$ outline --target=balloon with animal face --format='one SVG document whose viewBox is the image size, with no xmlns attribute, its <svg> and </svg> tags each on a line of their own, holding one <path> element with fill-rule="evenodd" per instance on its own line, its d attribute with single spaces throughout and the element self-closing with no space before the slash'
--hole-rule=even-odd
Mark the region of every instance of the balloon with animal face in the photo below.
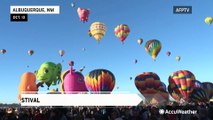
<svg viewBox="0 0 213 120">
<path fill-rule="evenodd" d="M 110 92 L 114 89 L 115 83 L 115 77 L 112 72 L 108 71 L 110 70 L 102 69 L 96 69 L 92 71 L 87 74 L 85 80 L 86 85 L 88 89 L 91 93 L 105 93 L 103 92 L 112 93 Z"/>
<path fill-rule="evenodd" d="M 38 90 L 36 83 L 36 77 L 34 73 L 28 72 L 26 72 L 22 75 L 18 90 L 18 99 L 21 100 L 21 94 L 37 94 Z"/>
<path fill-rule="evenodd" d="M 82 72 L 80 72 L 73 70 L 72 66 L 73 66 L 72 64 L 70 70 L 67 70 L 62 73 L 61 76 L 62 84 L 61 82 L 60 88 L 62 92 L 63 93 L 68 94 L 72 94 L 82 92 L 86 92 L 88 91 L 85 84 L 84 77 L 81 73 Z"/>
<path fill-rule="evenodd" d="M 39 82 L 39 86 L 42 86 L 43 88 L 43 83 L 45 83 L 48 87 L 48 89 L 50 85 L 57 85 L 60 81 L 61 80 L 60 77 L 61 72 L 62 68 L 61 64 L 59 63 L 60 64 L 56 64 L 52 62 L 44 62 L 40 67 L 38 71 L 36 71 L 36 77 Z"/>
<path fill-rule="evenodd" d="M 90 10 L 88 9 L 80 8 L 80 6 L 77 10 L 78 15 L 80 19 L 80 21 L 85 22 L 89 21 L 88 20 L 89 14 L 90 14 Z"/>
</svg>

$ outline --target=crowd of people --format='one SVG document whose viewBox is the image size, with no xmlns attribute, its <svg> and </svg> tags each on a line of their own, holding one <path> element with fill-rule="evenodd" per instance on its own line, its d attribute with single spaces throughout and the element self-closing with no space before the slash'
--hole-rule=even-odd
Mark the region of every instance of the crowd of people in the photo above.
<svg viewBox="0 0 213 120">
<path fill-rule="evenodd" d="M 0 108 L 0 120 L 213 120 L 213 104 L 211 101 L 210 103 L 200 104 L 192 104 L 180 105 L 176 103 L 169 104 L 162 106 L 142 106 L 120 107 L 34 107 L 28 108 L 18 107 L 14 108 L 10 107 L 4 108 Z M 177 113 L 166 113 L 165 111 L 172 110 L 172 111 L 179 110 L 186 110 L 196 111 L 192 114 L 188 114 L 184 113 L 183 114 Z"/>
</svg>

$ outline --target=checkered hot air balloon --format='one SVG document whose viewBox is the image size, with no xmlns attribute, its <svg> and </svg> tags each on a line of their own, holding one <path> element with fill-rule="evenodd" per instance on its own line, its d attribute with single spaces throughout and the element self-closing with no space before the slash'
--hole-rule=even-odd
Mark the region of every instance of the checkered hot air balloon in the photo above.
<svg viewBox="0 0 213 120">
<path fill-rule="evenodd" d="M 193 89 L 197 88 L 197 85 L 195 84 L 196 80 L 194 74 L 191 72 L 187 70 L 180 70 L 175 72 L 174 72 L 170 75 L 168 79 L 170 88 L 173 92 L 179 96 L 184 100 L 187 101 L 189 100 L 189 96 Z M 170 93 L 171 95 L 171 92 Z"/>
<path fill-rule="evenodd" d="M 129 29 L 128 25 L 124 24 L 120 24 L 116 26 L 114 30 L 115 34 L 120 40 L 123 44 L 126 38 L 129 34 L 130 33 L 130 29 Z"/>
</svg>

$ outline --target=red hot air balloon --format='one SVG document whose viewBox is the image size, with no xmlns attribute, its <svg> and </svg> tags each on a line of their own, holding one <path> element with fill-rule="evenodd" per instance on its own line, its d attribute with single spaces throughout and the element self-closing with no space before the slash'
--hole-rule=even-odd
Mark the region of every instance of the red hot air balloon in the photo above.
<svg viewBox="0 0 213 120">
<path fill-rule="evenodd" d="M 90 10 L 88 9 L 80 8 L 80 6 L 77 10 L 78 15 L 80 19 L 80 21 L 85 22 L 89 21 L 88 20 L 89 14 L 90 14 Z"/>
<path fill-rule="evenodd" d="M 196 80 L 194 74 L 191 72 L 187 70 L 180 70 L 175 72 L 170 75 L 168 81 L 169 79 L 169 84 L 171 88 L 177 95 L 181 96 L 182 99 L 186 101 L 190 100 L 188 99 L 190 94 L 195 87 L 196 89 L 195 80 Z"/>
</svg>

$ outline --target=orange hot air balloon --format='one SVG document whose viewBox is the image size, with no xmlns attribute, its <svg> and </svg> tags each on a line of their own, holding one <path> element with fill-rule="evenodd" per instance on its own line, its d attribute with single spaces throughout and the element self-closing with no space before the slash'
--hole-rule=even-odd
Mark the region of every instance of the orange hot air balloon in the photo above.
<svg viewBox="0 0 213 120">
<path fill-rule="evenodd" d="M 21 98 L 21 94 L 37 94 L 38 90 L 37 86 L 36 85 L 36 77 L 34 73 L 28 72 L 26 72 L 22 75 L 20 83 L 18 90 L 19 90 L 18 97 L 19 101 Z"/>
</svg>

